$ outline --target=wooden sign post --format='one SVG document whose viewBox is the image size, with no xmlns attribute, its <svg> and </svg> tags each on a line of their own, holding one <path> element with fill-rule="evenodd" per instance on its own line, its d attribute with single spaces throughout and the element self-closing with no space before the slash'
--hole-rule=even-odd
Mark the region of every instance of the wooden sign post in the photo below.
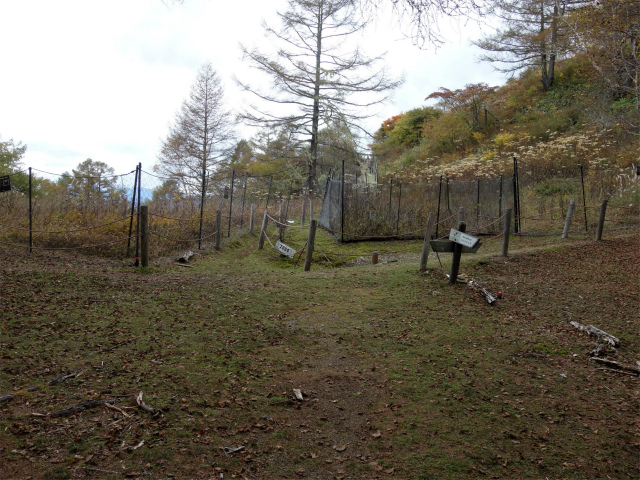
<svg viewBox="0 0 640 480">
<path fill-rule="evenodd" d="M 435 240 L 430 242 L 432 248 L 434 252 L 444 252 L 453 253 L 452 265 L 449 280 L 449 284 L 456 284 L 462 253 L 476 253 L 482 244 L 479 238 L 464 233 L 466 229 L 466 222 L 460 222 L 457 230 L 451 229 L 449 236 L 449 241 L 439 241 Z"/>
</svg>

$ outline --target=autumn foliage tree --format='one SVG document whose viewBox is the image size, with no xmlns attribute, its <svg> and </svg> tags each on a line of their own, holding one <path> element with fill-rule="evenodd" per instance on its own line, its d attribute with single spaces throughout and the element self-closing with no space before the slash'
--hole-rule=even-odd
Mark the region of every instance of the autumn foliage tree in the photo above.
<svg viewBox="0 0 640 480">
<path fill-rule="evenodd" d="M 472 131 L 479 131 L 488 127 L 489 115 L 488 107 L 490 98 L 494 94 L 498 87 L 492 87 L 484 83 L 478 83 L 476 84 L 468 84 L 464 88 L 453 90 L 443 87 L 427 96 L 425 100 L 436 100 L 438 106 L 447 112 L 463 113 Z"/>
<path fill-rule="evenodd" d="M 574 11 L 565 20 L 565 24 L 572 36 L 574 52 L 585 56 L 617 99 L 627 95 L 635 97 L 635 108 L 638 109 L 639 96 L 640 46 L 640 2 L 636 0 L 600 0 L 596 2 L 591 2 Z"/>
</svg>

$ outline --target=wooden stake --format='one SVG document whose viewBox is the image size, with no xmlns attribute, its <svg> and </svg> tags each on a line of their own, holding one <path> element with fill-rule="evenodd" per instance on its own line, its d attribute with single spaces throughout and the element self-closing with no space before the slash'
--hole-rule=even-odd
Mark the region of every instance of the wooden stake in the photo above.
<svg viewBox="0 0 640 480">
<path fill-rule="evenodd" d="M 421 272 L 425 272 L 427 268 L 427 264 L 430 247 L 430 243 L 433 231 L 435 220 L 435 215 L 430 212 L 428 217 L 428 221 L 420 259 L 420 264 L 419 269 Z"/>
<path fill-rule="evenodd" d="M 571 200 L 570 203 L 567 215 L 563 232 L 561 238 L 567 238 L 570 226 L 571 220 L 573 215 L 573 211 L 575 206 L 575 200 Z"/>
<path fill-rule="evenodd" d="M 315 237 L 317 225 L 317 220 L 311 220 L 310 225 L 309 234 L 307 243 L 307 247 L 304 266 L 304 271 L 309 271 L 311 267 L 312 260 L 312 256 L 314 251 L 315 241 Z"/>
<path fill-rule="evenodd" d="M 265 207 L 265 209 L 261 230 L 259 238 L 258 249 L 258 250 L 262 250 L 264 248 L 264 244 L 265 238 L 268 219 L 267 214 L 268 216 L 268 211 Z"/>
<path fill-rule="evenodd" d="M 600 241 L 602 240 L 602 236 L 604 225 L 606 214 L 607 202 L 608 204 L 608 199 L 604 199 L 601 205 L 600 213 L 597 230 L 596 231 L 596 241 Z"/>
</svg>

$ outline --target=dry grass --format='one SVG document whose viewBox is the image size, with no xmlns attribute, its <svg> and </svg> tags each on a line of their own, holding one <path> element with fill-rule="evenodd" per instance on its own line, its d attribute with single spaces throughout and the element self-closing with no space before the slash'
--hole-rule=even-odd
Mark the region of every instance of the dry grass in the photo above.
<svg viewBox="0 0 640 480">
<path fill-rule="evenodd" d="M 493 308 L 466 286 L 451 287 L 433 262 L 427 275 L 416 273 L 416 255 L 400 254 L 394 263 L 337 268 L 325 261 L 305 275 L 270 249 L 255 252 L 255 238 L 235 241 L 224 252 L 198 256 L 190 269 L 157 262 L 147 271 L 136 271 L 113 260 L 3 250 L 0 284 L 4 295 L 2 316 L 0 394 L 14 393 L 14 400 L 0 404 L 0 467 L 6 478 L 219 478 L 356 478 L 636 478 L 638 474 L 638 378 L 602 369 L 588 360 L 593 340 L 569 326 L 569 320 L 593 324 L 619 337 L 623 343 L 614 359 L 629 365 L 640 359 L 635 323 L 639 242 L 637 236 L 608 236 L 606 241 L 596 245 L 589 239 L 514 238 L 509 260 L 491 254 L 468 256 L 462 272 L 504 293 L 504 300 Z M 50 414 L 84 401 L 117 398 L 119 411 L 102 406 L 65 419 Z M 331 250 L 365 255 L 369 244 L 332 245 Z M 132 397 L 139 392 L 160 413 L 154 417 L 136 406 Z M 80 369 L 82 374 L 58 386 L 43 385 L 54 377 Z M 293 387 L 307 394 L 304 402 L 293 401 Z M 245 446 L 241 453 L 225 454 L 221 448 Z M 377 250 L 398 250 L 397 245 L 376 243 Z M 291 231 L 286 237 L 294 246 L 303 240 Z M 333 240 L 325 237 L 318 240 L 327 252 Z"/>
</svg>

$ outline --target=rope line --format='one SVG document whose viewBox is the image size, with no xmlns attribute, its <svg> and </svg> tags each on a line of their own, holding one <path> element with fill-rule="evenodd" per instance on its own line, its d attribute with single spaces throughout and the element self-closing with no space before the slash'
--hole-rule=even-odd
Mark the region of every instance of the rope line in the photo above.
<svg viewBox="0 0 640 480">
<path fill-rule="evenodd" d="M 114 175 L 109 175 L 83 176 L 79 176 L 68 174 L 69 179 L 113 179 L 129 175 L 136 172 L 135 170 L 130 172 L 122 174 Z M 32 167 L 32 171 L 36 171 L 42 173 L 54 176 L 64 176 L 64 174 L 53 173 L 33 168 Z"/>
<path fill-rule="evenodd" d="M 434 225 L 440 225 L 445 226 L 444 223 L 450 220 L 458 215 L 457 211 L 456 213 L 454 213 L 450 216 L 446 218 L 441 220 Z"/>
<path fill-rule="evenodd" d="M 200 216 L 187 219 L 172 217 L 164 216 L 162 215 L 149 212 L 149 216 L 152 216 L 170 220 L 180 221 L 187 222 L 200 221 Z M 210 220 L 215 218 L 216 217 L 210 216 L 204 216 L 203 215 L 202 220 Z"/>
<path fill-rule="evenodd" d="M 500 217 L 492 222 L 481 227 L 479 227 L 475 230 L 470 230 L 469 233 L 476 233 L 480 232 L 480 230 L 484 229 L 494 224 L 499 222 L 501 220 L 506 217 L 506 213 Z"/>
<path fill-rule="evenodd" d="M 99 244 L 90 245 L 86 246 L 72 247 L 40 247 L 25 245 L 9 243 L 0 241 L 0 244 L 23 248 L 28 248 L 40 250 L 70 250 L 85 249 L 114 244 L 119 243 L 126 240 L 135 238 L 136 234 L 132 236 L 129 236 L 116 240 Z"/>
<path fill-rule="evenodd" d="M 217 232 L 216 230 L 215 232 L 209 235 L 194 239 L 178 239 L 171 237 L 165 236 L 156 232 L 149 232 L 159 237 L 178 243 L 183 243 L 196 242 L 210 238 L 218 233 Z"/>
<path fill-rule="evenodd" d="M 280 222 L 274 218 L 267 214 L 267 217 L 271 220 L 278 225 L 280 225 L 287 228 L 307 228 L 307 226 L 299 226 L 287 224 Z"/>
<path fill-rule="evenodd" d="M 269 238 L 269 236 L 267 234 L 266 229 L 264 232 L 265 237 L 270 245 L 271 245 L 274 250 L 278 251 L 275 247 L 274 245 Z"/>
<path fill-rule="evenodd" d="M 318 245 L 315 245 L 314 248 L 317 248 L 329 263 L 333 263 L 331 261 Z"/>
</svg>

